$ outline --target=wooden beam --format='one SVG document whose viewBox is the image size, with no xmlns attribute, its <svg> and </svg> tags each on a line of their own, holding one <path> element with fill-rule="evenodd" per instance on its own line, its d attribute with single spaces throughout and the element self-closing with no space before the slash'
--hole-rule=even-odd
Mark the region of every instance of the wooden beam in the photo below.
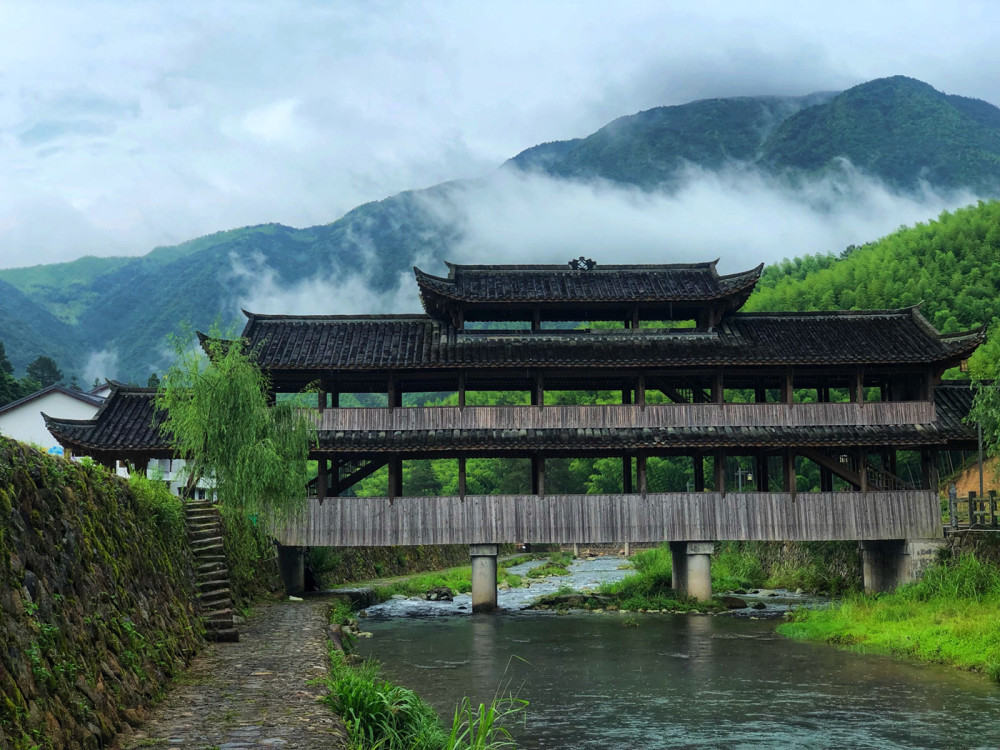
<svg viewBox="0 0 1000 750">
<path fill-rule="evenodd" d="M 466 457 L 462 456 L 458 458 L 458 488 L 459 496 L 464 499 L 467 491 L 467 474 Z"/>
<path fill-rule="evenodd" d="M 639 452 L 636 457 L 636 471 L 639 494 L 646 495 L 648 491 L 647 464 L 647 455 L 643 452 Z"/>
<path fill-rule="evenodd" d="M 360 481 L 370 476 L 387 464 L 387 458 L 376 458 L 371 460 L 364 466 L 357 469 L 349 475 L 339 476 L 339 468 L 338 471 L 338 478 L 335 489 L 337 497 L 345 491 L 356 484 Z"/>
<path fill-rule="evenodd" d="M 842 464 L 836 459 L 814 448 L 801 447 L 797 449 L 800 454 L 844 480 L 850 483 L 856 487 L 860 487 L 861 483 L 861 474 L 855 471 L 847 464 Z"/>
<path fill-rule="evenodd" d="M 700 453 L 695 453 L 693 456 L 693 469 L 694 491 L 697 492 L 702 492 L 705 490 L 704 467 L 704 456 Z"/>
<path fill-rule="evenodd" d="M 625 455 L 622 460 L 623 462 L 623 494 L 633 494 L 632 468 L 632 461 L 631 456 Z"/>
<path fill-rule="evenodd" d="M 793 380 L 792 369 L 786 369 L 783 375 L 781 383 L 781 402 L 788 405 L 792 404 L 794 399 Z"/>
<path fill-rule="evenodd" d="M 756 484 L 758 492 L 769 492 L 769 468 L 767 455 L 762 451 L 758 451 L 755 457 Z"/>
<path fill-rule="evenodd" d="M 387 397 L 389 410 L 402 406 L 402 394 L 396 376 L 390 375 L 388 380 Z"/>
<path fill-rule="evenodd" d="M 463 409 L 466 405 L 466 373 L 463 372 L 459 374 L 458 391 L 458 406 Z"/>
<path fill-rule="evenodd" d="M 724 402 L 724 393 L 723 370 L 720 368 L 714 371 L 710 399 L 712 403 L 721 404 Z"/>
<path fill-rule="evenodd" d="M 794 501 L 796 494 L 795 454 L 790 450 L 783 452 L 784 466 L 783 476 L 784 484 L 784 491 L 790 493 Z"/>
</svg>

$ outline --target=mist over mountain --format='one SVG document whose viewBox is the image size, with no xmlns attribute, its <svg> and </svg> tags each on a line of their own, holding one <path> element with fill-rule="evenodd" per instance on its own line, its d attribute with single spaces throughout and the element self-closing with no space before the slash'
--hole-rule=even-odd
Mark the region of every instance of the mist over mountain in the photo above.
<svg viewBox="0 0 1000 750">
<path fill-rule="evenodd" d="M 0 336 L 17 371 L 43 353 L 86 382 L 107 376 L 141 382 L 168 363 L 164 338 L 184 321 L 203 330 L 214 321 L 242 324 L 241 307 L 259 312 L 300 314 L 419 311 L 411 265 L 444 274 L 443 262 L 561 262 L 584 253 L 601 262 L 680 262 L 721 258 L 725 272 L 800 255 L 838 251 L 976 200 L 1000 195 L 1000 109 L 978 100 L 944 94 L 917 80 L 895 76 L 863 84 L 842 93 L 819 93 L 804 97 L 747 97 L 706 100 L 650 110 L 616 120 L 587 137 L 544 144 L 523 151 L 486 178 L 446 183 L 359 206 L 330 224 L 300 229 L 271 224 L 221 232 L 135 258 L 85 258 L 69 263 L 0 270 Z"/>
</svg>

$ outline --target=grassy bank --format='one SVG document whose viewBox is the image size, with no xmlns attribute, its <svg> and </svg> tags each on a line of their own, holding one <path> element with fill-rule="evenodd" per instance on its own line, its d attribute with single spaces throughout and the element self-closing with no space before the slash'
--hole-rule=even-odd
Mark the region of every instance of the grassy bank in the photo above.
<svg viewBox="0 0 1000 750">
<path fill-rule="evenodd" d="M 446 587 L 457 593 L 468 593 L 471 589 L 471 564 L 434 572 L 413 575 L 386 583 L 376 583 L 372 585 L 380 600 L 385 601 L 394 595 L 419 596 L 433 588 Z M 498 584 L 506 583 L 511 589 L 523 586 L 522 576 L 510 573 L 509 568 L 527 561 L 530 557 L 526 555 L 511 559 L 498 562 Z M 571 556 L 564 553 L 557 552 L 546 556 L 547 562 L 539 568 L 545 568 L 545 572 L 537 575 L 532 570 L 526 577 L 536 577 L 540 575 L 552 575 L 569 574 L 565 567 L 571 560 Z"/>
<path fill-rule="evenodd" d="M 985 673 L 995 680 L 1000 680 L 1000 631 L 997 620 L 1000 609 L 1000 565 L 981 561 L 972 555 L 963 555 L 958 559 L 943 561 L 929 568 L 921 581 L 903 586 L 891 594 L 871 595 L 853 594 L 826 610 L 801 611 L 794 613 L 794 620 L 779 627 L 779 632 L 790 637 L 827 642 L 861 652 L 884 654 L 952 665 Z"/>
<path fill-rule="evenodd" d="M 362 660 L 330 645 L 330 671 L 327 681 L 328 694 L 323 700 L 343 719 L 353 750 L 497 750 L 516 747 L 506 727 L 522 717 L 528 703 L 513 696 L 497 694 L 490 704 L 473 706 L 467 697 L 456 706 L 450 725 L 445 725 L 431 706 L 410 689 L 397 685 L 382 675 L 379 663 L 373 660 Z M 331 623 L 345 627 L 354 615 L 342 602 L 331 609 Z"/>
</svg>

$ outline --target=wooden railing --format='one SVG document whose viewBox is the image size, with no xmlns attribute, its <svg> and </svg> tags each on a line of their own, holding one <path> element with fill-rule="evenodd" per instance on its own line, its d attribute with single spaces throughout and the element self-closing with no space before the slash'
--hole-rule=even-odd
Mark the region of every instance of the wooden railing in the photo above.
<svg viewBox="0 0 1000 750">
<path fill-rule="evenodd" d="M 1000 501 L 997 496 L 997 492 L 992 490 L 985 496 L 980 496 L 975 492 L 969 492 L 968 497 L 964 498 L 959 498 L 953 489 L 949 491 L 948 510 L 949 526 L 955 529 L 971 528 L 976 529 L 1000 529 Z"/>
<path fill-rule="evenodd" d="M 936 419 L 934 404 L 928 401 L 909 402 L 764 404 L 758 403 L 639 405 L 499 406 L 366 408 L 339 408 L 312 412 L 321 430 L 338 431 L 376 430 L 537 429 L 772 426 L 777 427 L 858 425 L 867 426 L 922 424 L 932 423 Z"/>
<path fill-rule="evenodd" d="M 875 491 L 870 492 L 786 493 L 684 493 L 596 495 L 488 495 L 484 496 L 328 498 L 323 502 L 311 499 L 302 518 L 274 531 L 281 544 L 316 546 L 364 546 L 530 542 L 542 543 L 755 540 L 787 541 L 940 538 L 943 534 L 939 499 L 935 491 Z"/>
</svg>

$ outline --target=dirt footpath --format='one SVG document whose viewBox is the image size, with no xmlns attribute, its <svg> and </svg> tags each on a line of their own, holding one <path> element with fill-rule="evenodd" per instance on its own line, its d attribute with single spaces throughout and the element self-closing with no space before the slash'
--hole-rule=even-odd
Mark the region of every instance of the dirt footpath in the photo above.
<svg viewBox="0 0 1000 750">
<path fill-rule="evenodd" d="M 240 628 L 240 642 L 211 644 L 192 663 L 186 673 L 173 684 L 163 702 L 153 709 L 150 720 L 129 737 L 119 736 L 119 748 L 237 748 L 334 749 L 349 747 L 341 720 L 317 699 L 324 694 L 324 687 L 311 683 L 327 675 L 328 661 L 325 631 L 328 601 L 308 600 L 301 602 L 262 603 Z"/>
</svg>

